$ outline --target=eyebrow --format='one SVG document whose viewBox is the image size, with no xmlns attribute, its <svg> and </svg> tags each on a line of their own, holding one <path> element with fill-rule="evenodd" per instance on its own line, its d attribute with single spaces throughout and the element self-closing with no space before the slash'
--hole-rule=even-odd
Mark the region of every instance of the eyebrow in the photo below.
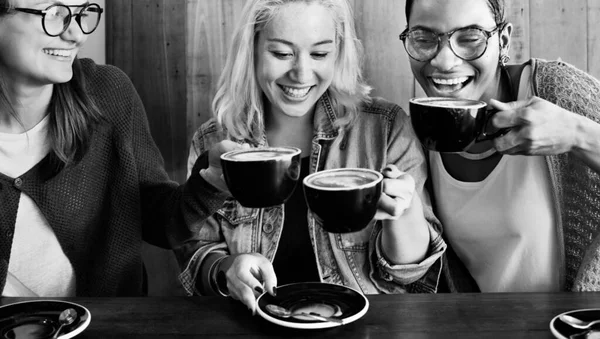
<svg viewBox="0 0 600 339">
<path fill-rule="evenodd" d="M 440 32 L 436 30 L 426 26 L 420 25 L 416 25 L 412 27 L 411 26 L 410 30 L 421 29 L 433 32 L 439 33 Z M 450 31 L 455 31 L 460 29 L 475 28 L 484 30 L 487 29 L 482 26 L 477 24 L 473 24 L 471 25 L 465 26 L 456 28 Z"/>
<path fill-rule="evenodd" d="M 271 39 L 267 39 L 268 42 L 276 42 L 284 44 L 291 46 L 293 46 L 293 43 L 289 41 L 282 39 L 277 38 L 273 38 Z M 314 43 L 313 46 L 323 45 L 326 44 L 330 44 L 334 43 L 334 41 L 330 39 L 325 39 L 327 40 L 324 40 Z"/>
</svg>

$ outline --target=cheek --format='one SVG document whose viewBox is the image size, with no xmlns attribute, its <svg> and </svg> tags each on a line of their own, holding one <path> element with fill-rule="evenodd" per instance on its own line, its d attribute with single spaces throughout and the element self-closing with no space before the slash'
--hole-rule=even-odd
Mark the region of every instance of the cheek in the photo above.
<svg viewBox="0 0 600 339">
<path fill-rule="evenodd" d="M 268 85 L 273 82 L 283 77 L 287 73 L 288 68 L 285 62 L 279 60 L 275 60 L 263 59 L 263 61 L 258 64 L 257 71 L 257 77 L 260 82 L 264 82 Z"/>
<path fill-rule="evenodd" d="M 423 73 L 427 63 L 419 62 L 415 60 L 411 59 L 410 60 L 410 65 L 412 72 L 416 79 L 420 82 L 425 79 Z"/>
<path fill-rule="evenodd" d="M 315 72 L 318 76 L 321 81 L 326 83 L 328 85 L 331 83 L 335 75 L 335 70 L 336 66 L 335 64 L 335 60 L 331 60 L 329 61 L 321 63 L 323 64 L 315 68 Z"/>
</svg>

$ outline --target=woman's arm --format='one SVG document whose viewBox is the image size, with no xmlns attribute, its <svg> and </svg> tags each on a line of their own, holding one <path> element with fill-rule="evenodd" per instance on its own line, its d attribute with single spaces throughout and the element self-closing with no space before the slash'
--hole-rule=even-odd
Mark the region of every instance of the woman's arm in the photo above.
<svg viewBox="0 0 600 339">
<path fill-rule="evenodd" d="M 424 153 L 411 125 L 409 117 L 398 107 L 391 122 L 388 140 L 387 163 L 396 166 L 390 171 L 383 170 L 384 176 L 401 179 L 390 181 L 389 191 L 404 192 L 393 198 L 394 202 L 389 200 L 388 206 L 396 206 L 396 211 L 392 208 L 384 208 L 389 215 L 397 214 L 397 218 L 383 221 L 379 234 L 375 237 L 373 259 L 383 281 L 376 282 L 384 291 L 386 282 L 402 285 L 407 291 L 432 292 L 436 290 L 441 268 L 437 263 L 447 247 L 441 236 L 441 225 L 433 213 L 428 194 L 424 187 L 427 176 L 427 167 Z"/>
</svg>

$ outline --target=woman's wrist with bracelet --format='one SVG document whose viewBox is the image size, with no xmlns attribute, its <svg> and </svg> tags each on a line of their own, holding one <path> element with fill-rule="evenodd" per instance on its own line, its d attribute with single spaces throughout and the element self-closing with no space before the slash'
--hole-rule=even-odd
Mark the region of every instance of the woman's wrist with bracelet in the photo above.
<svg viewBox="0 0 600 339">
<path fill-rule="evenodd" d="M 227 283 L 225 273 L 221 268 L 221 264 L 228 256 L 225 255 L 215 260 L 212 264 L 209 270 L 209 281 L 210 287 L 215 294 L 225 297 L 229 297 L 229 292 L 227 288 Z"/>
</svg>

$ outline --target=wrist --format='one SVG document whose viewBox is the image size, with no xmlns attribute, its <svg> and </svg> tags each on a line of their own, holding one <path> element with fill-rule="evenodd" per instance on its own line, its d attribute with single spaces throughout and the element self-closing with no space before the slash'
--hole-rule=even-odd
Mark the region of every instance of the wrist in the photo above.
<svg viewBox="0 0 600 339">
<path fill-rule="evenodd" d="M 222 176 L 222 173 L 213 167 L 209 166 L 208 168 L 201 169 L 199 172 L 200 175 L 206 182 L 222 192 L 228 192 L 228 188 L 226 185 Z"/>
</svg>

